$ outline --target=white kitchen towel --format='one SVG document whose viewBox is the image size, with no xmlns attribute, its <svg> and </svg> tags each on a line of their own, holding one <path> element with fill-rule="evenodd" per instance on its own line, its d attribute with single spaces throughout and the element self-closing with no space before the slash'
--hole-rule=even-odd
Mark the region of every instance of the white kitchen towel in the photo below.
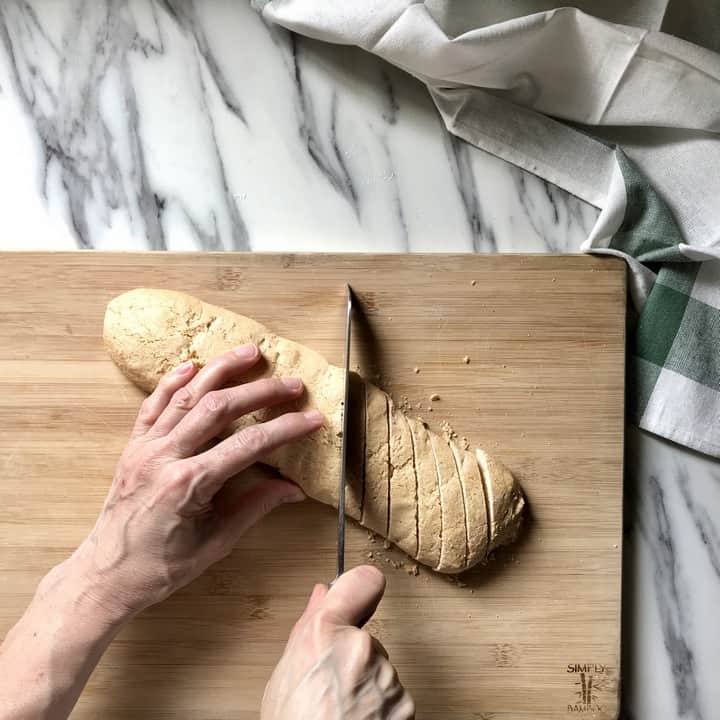
<svg viewBox="0 0 720 720">
<path fill-rule="evenodd" d="M 540 176 L 602 209 L 597 222 L 581 250 L 624 257 L 632 268 L 632 297 L 640 316 L 633 349 L 632 407 L 639 426 L 720 457 L 720 423 L 707 421 L 720 415 L 720 288 L 715 270 L 698 271 L 697 264 L 720 257 L 720 54 L 658 30 L 679 14 L 667 0 L 638 0 L 629 4 L 584 0 L 580 8 L 556 8 L 542 0 L 425 0 L 357 0 L 351 4 L 324 0 L 258 0 L 255 4 L 267 20 L 320 40 L 363 47 L 424 81 L 450 133 Z M 707 23 L 695 23 L 695 36 L 710 47 L 718 35 L 717 9 L 707 2 Z M 693 391 L 673 380 L 678 375 Z"/>
</svg>

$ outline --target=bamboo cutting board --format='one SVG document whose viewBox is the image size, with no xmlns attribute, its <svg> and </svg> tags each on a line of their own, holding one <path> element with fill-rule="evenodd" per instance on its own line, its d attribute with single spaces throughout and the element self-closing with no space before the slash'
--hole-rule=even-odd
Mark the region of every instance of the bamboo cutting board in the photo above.
<svg viewBox="0 0 720 720">
<path fill-rule="evenodd" d="M 419 720 L 553 720 L 581 715 L 614 719 L 618 705 L 624 374 L 625 271 L 620 261 L 582 256 L 317 255 L 40 253 L 0 255 L 0 633 L 4 634 L 25 607 L 41 575 L 67 555 L 92 527 L 142 397 L 105 355 L 100 335 L 106 301 L 133 286 L 179 289 L 259 320 L 279 333 L 313 347 L 337 365 L 342 362 L 344 283 L 351 282 L 362 301 L 367 322 L 354 334 L 355 365 L 423 417 L 439 430 L 444 421 L 468 441 L 498 454 L 522 481 L 531 512 L 524 537 L 481 569 L 466 574 L 460 584 L 422 569 L 417 577 L 406 572 L 410 563 L 356 526 L 348 527 L 347 566 L 374 561 L 387 573 L 389 590 L 369 628 L 382 640 L 417 705 Z M 309 502 L 277 511 L 251 532 L 231 556 L 159 607 L 148 609 L 120 634 L 93 675 L 73 718 L 171 718 L 256 719 L 264 685 L 314 582 L 333 578 L 336 519 L 332 509 Z M 441 396 L 428 413 L 430 394 Z"/>
</svg>

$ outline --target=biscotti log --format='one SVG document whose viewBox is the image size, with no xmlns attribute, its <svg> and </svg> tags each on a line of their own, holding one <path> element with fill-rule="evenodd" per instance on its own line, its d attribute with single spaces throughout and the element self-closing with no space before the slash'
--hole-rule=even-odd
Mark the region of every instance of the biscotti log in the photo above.
<svg viewBox="0 0 720 720">
<path fill-rule="evenodd" d="M 386 537 L 414 559 L 442 573 L 457 573 L 485 560 L 492 550 L 514 539 L 522 520 L 523 496 L 517 483 L 507 468 L 481 450 L 466 450 L 432 431 L 418 419 L 407 417 L 383 391 L 353 373 L 351 380 L 351 415 L 349 419 L 349 475 L 346 504 L 348 514 L 369 529 Z M 152 289 L 135 289 L 112 300 L 106 310 L 103 339 L 113 360 L 130 380 L 149 393 L 165 373 L 189 358 L 201 365 L 234 346 L 255 342 L 264 358 L 243 381 L 266 376 L 298 376 L 304 381 L 306 392 L 296 408 L 317 408 L 326 418 L 325 426 L 310 436 L 270 453 L 264 461 L 298 484 L 310 498 L 332 505 L 337 505 L 337 482 L 340 469 L 344 380 L 344 372 L 307 347 L 278 336 L 254 320 L 177 292 Z M 255 412 L 236 422 L 237 430 L 286 410 L 288 406 Z"/>
</svg>

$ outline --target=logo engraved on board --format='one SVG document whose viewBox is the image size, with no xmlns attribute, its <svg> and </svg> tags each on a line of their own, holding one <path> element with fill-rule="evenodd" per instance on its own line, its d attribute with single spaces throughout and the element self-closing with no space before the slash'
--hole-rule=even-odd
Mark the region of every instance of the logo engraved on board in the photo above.
<svg viewBox="0 0 720 720">
<path fill-rule="evenodd" d="M 590 713 L 594 714 L 603 712 L 606 708 L 600 701 L 599 694 L 612 688 L 612 679 L 609 666 L 597 663 L 571 663 L 567 665 L 566 672 L 572 675 L 573 681 L 573 701 L 567 704 L 568 713 L 576 714 Z"/>
</svg>

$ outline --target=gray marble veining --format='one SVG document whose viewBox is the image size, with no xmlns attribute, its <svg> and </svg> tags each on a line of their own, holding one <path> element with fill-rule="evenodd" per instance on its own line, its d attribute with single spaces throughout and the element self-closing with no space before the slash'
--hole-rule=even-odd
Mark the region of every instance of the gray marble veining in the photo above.
<svg viewBox="0 0 720 720">
<path fill-rule="evenodd" d="M 13 246 L 179 249 L 418 250 L 536 251 L 575 249 L 593 224 L 598 211 L 541 181 L 447 135 L 423 86 L 360 50 L 325 45 L 267 26 L 245 2 L 19 2 L 2 4 L 0 83 L 4 91 L 0 118 L 12 137 L 5 137 L 6 197 L 13 207 L 0 222 L 6 242 Z"/>
<path fill-rule="evenodd" d="M 265 25 L 248 3 L 240 0 L 5 0 L 0 6 L 0 248 L 5 249 L 100 249 L 553 252 L 575 251 L 591 229 L 598 211 L 543 181 L 451 137 L 445 131 L 422 85 L 360 50 L 324 45 Z M 720 717 L 720 684 L 714 681 L 720 661 L 720 464 L 631 429 L 628 437 L 624 620 L 624 691 L 626 716 L 638 720 L 713 720 Z"/>
</svg>

